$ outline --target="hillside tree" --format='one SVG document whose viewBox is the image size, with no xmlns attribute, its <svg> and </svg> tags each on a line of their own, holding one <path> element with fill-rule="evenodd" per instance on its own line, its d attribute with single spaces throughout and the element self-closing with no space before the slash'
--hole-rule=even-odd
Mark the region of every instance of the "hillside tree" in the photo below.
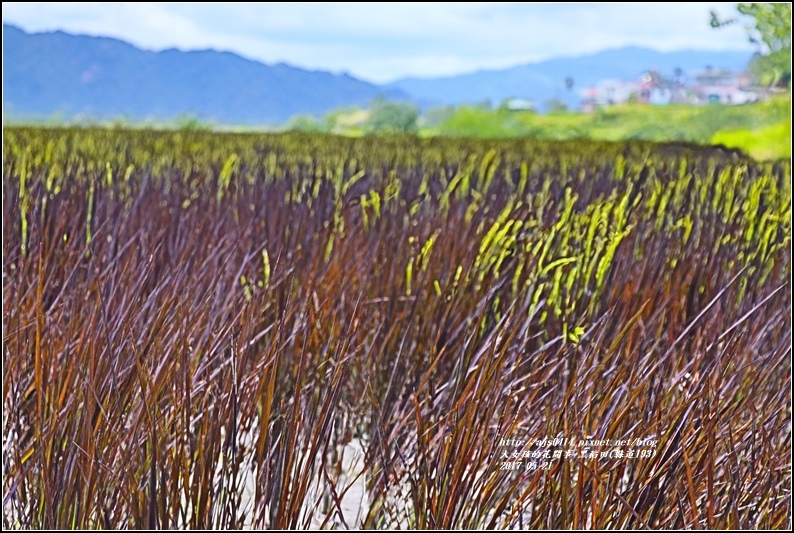
<svg viewBox="0 0 794 533">
<path fill-rule="evenodd" d="M 418 130 L 418 124 L 419 110 L 415 105 L 404 102 L 394 102 L 388 101 L 383 98 L 376 98 L 371 105 L 369 118 L 367 122 L 367 127 L 368 131 L 376 133 L 416 133 Z"/>
<path fill-rule="evenodd" d="M 792 3 L 737 3 L 737 11 L 742 15 L 748 17 L 749 23 L 745 26 L 750 42 L 759 46 L 759 51 L 754 58 L 751 64 L 751 68 L 756 74 L 762 83 L 772 85 L 789 86 L 791 75 L 791 25 Z M 711 10 L 711 27 L 718 28 L 738 22 L 737 18 L 721 20 L 715 12 Z"/>
</svg>

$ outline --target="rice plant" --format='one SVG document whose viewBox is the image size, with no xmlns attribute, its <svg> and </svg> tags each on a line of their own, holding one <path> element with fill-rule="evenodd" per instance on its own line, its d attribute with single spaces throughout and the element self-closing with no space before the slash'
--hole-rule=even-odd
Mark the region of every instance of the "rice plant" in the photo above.
<svg viewBox="0 0 794 533">
<path fill-rule="evenodd" d="M 386 137 L 350 139 L 314 134 L 254 134 L 6 128 L 3 151 L 3 528 L 746 528 L 783 529 L 791 523 L 791 168 L 788 162 L 759 163 L 735 153 L 697 146 L 524 140 L 480 141 Z"/>
</svg>

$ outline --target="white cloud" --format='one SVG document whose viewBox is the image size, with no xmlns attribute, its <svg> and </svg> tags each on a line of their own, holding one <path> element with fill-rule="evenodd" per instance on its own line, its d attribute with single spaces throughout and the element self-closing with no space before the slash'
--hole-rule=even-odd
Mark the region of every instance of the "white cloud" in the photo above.
<svg viewBox="0 0 794 533">
<path fill-rule="evenodd" d="M 485 68 L 499 68 L 560 56 L 578 55 L 625 45 L 647 46 L 666 51 L 688 48 L 712 49 L 751 49 L 741 24 L 718 30 L 709 27 L 709 9 L 716 9 L 724 18 L 735 14 L 733 3 L 540 4 L 514 3 L 344 3 L 305 4 L 97 3 L 28 3 L 6 2 L 3 8 L 3 21 L 16 24 L 29 31 L 65 30 L 70 32 L 117 37 L 149 50 L 176 47 L 184 49 L 213 48 L 229 50 L 270 63 L 281 61 L 307 68 L 344 71 L 379 83 L 404 76 L 450 75 Z"/>
</svg>

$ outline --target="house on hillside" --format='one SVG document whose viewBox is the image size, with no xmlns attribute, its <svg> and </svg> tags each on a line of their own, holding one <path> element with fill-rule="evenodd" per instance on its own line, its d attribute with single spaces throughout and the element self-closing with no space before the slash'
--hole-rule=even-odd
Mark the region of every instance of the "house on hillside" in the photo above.
<svg viewBox="0 0 794 533">
<path fill-rule="evenodd" d="M 593 110 L 597 107 L 622 104 L 629 102 L 638 92 L 639 86 L 636 82 L 628 82 L 617 80 L 602 80 L 592 87 L 586 88 L 581 92 L 582 100 L 581 106 L 583 111 L 588 112 Z"/>
<path fill-rule="evenodd" d="M 707 68 L 693 77 L 693 83 L 686 84 L 680 71 L 671 79 L 664 77 L 655 70 L 646 71 L 637 81 L 627 82 L 616 80 L 604 80 L 582 91 L 581 109 L 585 112 L 593 111 L 597 107 L 621 104 L 632 101 L 652 105 L 717 103 L 727 105 L 735 105 L 758 101 L 764 96 L 763 91 L 754 85 L 754 78 L 749 74 Z"/>
<path fill-rule="evenodd" d="M 729 71 L 708 68 L 694 76 L 693 91 L 699 103 L 715 103 L 731 105 L 743 104 L 758 101 L 761 96 L 761 91 L 756 88 L 752 76 L 747 73 L 735 73 Z"/>
<path fill-rule="evenodd" d="M 694 103 L 691 98 L 691 95 L 680 76 L 673 79 L 669 79 L 664 77 L 656 71 L 652 70 L 646 72 L 640 77 L 639 84 L 640 89 L 637 98 L 638 102 L 654 105 L 666 105 L 674 103 Z"/>
<path fill-rule="evenodd" d="M 503 105 L 507 110 L 514 111 L 535 111 L 535 106 L 534 101 L 527 99 L 516 98 L 512 98 L 505 101 Z"/>
</svg>

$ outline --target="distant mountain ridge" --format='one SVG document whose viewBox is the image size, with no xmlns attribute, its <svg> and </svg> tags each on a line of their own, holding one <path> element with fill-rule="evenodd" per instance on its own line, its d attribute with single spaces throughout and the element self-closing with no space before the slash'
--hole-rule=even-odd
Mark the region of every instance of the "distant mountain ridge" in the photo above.
<svg viewBox="0 0 794 533">
<path fill-rule="evenodd" d="M 689 75 L 708 66 L 743 71 L 752 55 L 748 52 L 681 51 L 664 53 L 641 47 L 629 47 L 572 58 L 560 58 L 498 70 L 487 70 L 455 76 L 431 78 L 406 78 L 381 86 L 343 74 L 307 70 L 281 63 L 269 65 L 231 53 L 212 50 L 186 51 L 171 49 L 156 52 L 143 50 L 115 38 L 74 35 L 62 32 L 30 33 L 3 23 L 3 116 L 22 119 L 58 117 L 67 120 L 82 116 L 99 119 L 169 120 L 186 115 L 223 124 L 278 124 L 297 114 L 321 115 L 344 106 L 367 106 L 375 97 L 413 101 L 423 107 L 480 103 L 487 100 L 496 105 L 509 98 L 532 99 L 539 108 L 552 97 L 575 109 L 580 104 L 580 90 L 603 79 L 634 79 L 650 68 L 670 76 L 676 67 Z M 570 89 L 565 86 L 567 77 L 574 83 Z"/>
<path fill-rule="evenodd" d="M 137 120 L 145 119 L 168 120 L 183 115 L 229 124 L 278 124 L 297 114 L 321 115 L 341 106 L 365 106 L 378 96 L 405 100 L 405 94 L 395 89 L 385 89 L 350 76 L 301 69 L 284 64 L 269 65 L 246 59 L 234 53 L 209 50 L 183 52 L 173 49 L 156 52 L 142 50 L 115 38 L 70 35 L 61 31 L 29 34 L 12 25 L 3 24 L 3 106 L 5 115 L 28 118 L 58 116 L 69 118 L 82 114 L 103 119 L 121 117 Z"/>
<path fill-rule="evenodd" d="M 445 104 L 455 105 L 480 103 L 487 100 L 496 105 L 508 98 L 532 99 L 539 107 L 549 98 L 556 98 L 572 108 L 579 106 L 580 90 L 605 79 L 634 80 L 644 72 L 652 69 L 671 77 L 676 68 L 681 68 L 685 76 L 704 69 L 708 66 L 736 71 L 746 69 L 752 54 L 744 51 L 721 51 L 717 52 L 690 50 L 671 52 L 662 52 L 640 47 L 625 47 L 572 58 L 559 58 L 498 70 L 486 70 L 455 76 L 422 79 L 418 78 L 406 78 L 390 83 L 385 87 L 404 91 L 414 100 L 422 103 L 426 106 Z M 566 78 L 573 80 L 573 85 L 569 90 L 565 84 Z"/>
</svg>

